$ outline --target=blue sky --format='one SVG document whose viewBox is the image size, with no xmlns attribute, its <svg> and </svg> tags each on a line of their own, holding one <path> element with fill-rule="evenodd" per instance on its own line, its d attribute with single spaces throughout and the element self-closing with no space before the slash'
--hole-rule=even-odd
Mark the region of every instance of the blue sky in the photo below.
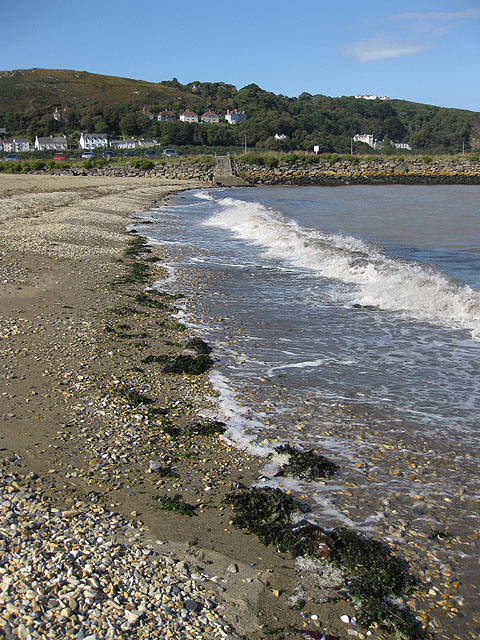
<svg viewBox="0 0 480 640">
<path fill-rule="evenodd" d="M 194 81 L 223 81 L 240 87 L 254 83 L 269 91 L 295 97 L 303 92 L 336 96 L 370 93 L 435 105 L 480 111 L 480 0 L 406 0 L 402 3 L 376 0 L 235 0 L 228 2 L 203 2 L 199 0 L 156 0 L 138 3 L 124 0 L 1 0 L 2 33 L 0 43 L 0 70 L 21 69 L 36 67 L 72 69 L 158 82 L 176 77 L 182 84 Z"/>
</svg>

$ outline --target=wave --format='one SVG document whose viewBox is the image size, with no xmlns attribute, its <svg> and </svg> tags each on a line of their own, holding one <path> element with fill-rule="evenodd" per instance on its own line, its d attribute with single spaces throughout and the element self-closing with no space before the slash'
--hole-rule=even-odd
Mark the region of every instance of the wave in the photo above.
<svg viewBox="0 0 480 640">
<path fill-rule="evenodd" d="M 264 248 L 266 257 L 284 260 L 295 267 L 314 271 L 323 278 L 349 285 L 341 294 L 347 304 L 354 304 L 402 314 L 406 317 L 453 328 L 461 328 L 470 331 L 474 339 L 480 339 L 480 293 L 469 286 L 460 284 L 442 272 L 428 265 L 388 257 L 382 250 L 355 237 L 323 233 L 319 230 L 303 227 L 280 212 L 266 207 L 259 202 L 248 202 L 227 197 L 214 199 L 217 210 L 204 224 L 232 231 L 236 236 Z"/>
</svg>

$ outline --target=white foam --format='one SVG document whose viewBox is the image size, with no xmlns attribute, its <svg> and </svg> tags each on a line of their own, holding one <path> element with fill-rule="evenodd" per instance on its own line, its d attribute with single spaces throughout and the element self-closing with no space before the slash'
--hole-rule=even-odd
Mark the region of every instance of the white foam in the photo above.
<svg viewBox="0 0 480 640">
<path fill-rule="evenodd" d="M 460 285 L 443 273 L 425 265 L 389 258 L 379 249 L 351 236 L 333 235 L 302 227 L 279 212 L 269 209 L 259 203 L 252 203 L 230 198 L 221 198 L 216 201 L 219 211 L 204 224 L 230 230 L 237 236 L 264 248 L 268 257 L 284 260 L 297 268 L 313 270 L 321 276 L 350 286 L 340 293 L 344 303 L 375 307 L 384 310 L 402 314 L 406 317 L 454 328 L 468 329 L 474 338 L 480 339 L 480 292 L 466 285 Z"/>
</svg>

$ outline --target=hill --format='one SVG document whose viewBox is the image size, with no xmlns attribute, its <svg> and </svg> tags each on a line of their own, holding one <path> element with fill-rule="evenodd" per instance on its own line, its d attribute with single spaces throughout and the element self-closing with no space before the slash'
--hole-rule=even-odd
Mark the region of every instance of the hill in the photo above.
<svg viewBox="0 0 480 640">
<path fill-rule="evenodd" d="M 350 97 L 332 98 L 327 96 L 304 93 L 297 97 L 290 97 L 265 91 L 254 84 L 238 89 L 227 83 L 193 82 L 182 86 L 176 79 L 154 83 L 139 80 L 94 74 L 85 71 L 31 69 L 0 72 L 0 127 L 5 127 L 8 136 L 29 136 L 65 133 L 74 140 L 81 130 L 107 134 L 113 137 L 128 136 L 155 137 L 164 145 L 201 145 L 216 147 L 243 145 L 245 134 L 250 148 L 291 150 L 300 149 L 312 150 L 318 144 L 321 152 L 348 152 L 354 134 L 371 134 L 378 140 L 389 140 L 411 144 L 413 152 L 459 153 L 464 146 L 474 148 L 480 147 L 480 114 L 464 110 L 438 107 L 399 100 L 367 100 Z M 139 112 L 145 105 L 153 114 L 167 108 L 179 114 L 188 108 L 200 114 L 209 108 L 219 113 L 221 123 L 213 125 L 175 122 L 158 123 Z M 248 119 L 244 124 L 230 126 L 222 119 L 226 110 L 236 108 L 247 111 Z M 355 150 L 372 153 L 372 149 L 363 143 L 355 143 Z M 55 109 L 59 110 L 60 118 L 56 120 L 53 116 Z M 281 134 L 286 138 L 277 140 L 275 134 Z M 383 152 L 392 150 L 387 143 Z"/>
</svg>

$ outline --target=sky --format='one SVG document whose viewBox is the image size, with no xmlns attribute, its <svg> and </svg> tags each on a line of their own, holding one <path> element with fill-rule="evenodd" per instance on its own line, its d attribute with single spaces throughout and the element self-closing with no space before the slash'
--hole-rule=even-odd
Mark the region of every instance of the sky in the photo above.
<svg viewBox="0 0 480 640">
<path fill-rule="evenodd" d="M 333 96 L 372 94 L 440 106 L 480 111 L 480 0 L 405 0 L 401 3 L 382 0 L 239 0 L 208 2 L 197 0 L 158 0 L 137 3 L 130 0 L 1 0 L 0 70 L 39 68 L 71 69 L 157 82 L 176 78 L 183 84 L 195 81 L 228 83 L 240 88 L 253 82 L 268 91 L 295 97 L 304 92 Z"/>
</svg>

